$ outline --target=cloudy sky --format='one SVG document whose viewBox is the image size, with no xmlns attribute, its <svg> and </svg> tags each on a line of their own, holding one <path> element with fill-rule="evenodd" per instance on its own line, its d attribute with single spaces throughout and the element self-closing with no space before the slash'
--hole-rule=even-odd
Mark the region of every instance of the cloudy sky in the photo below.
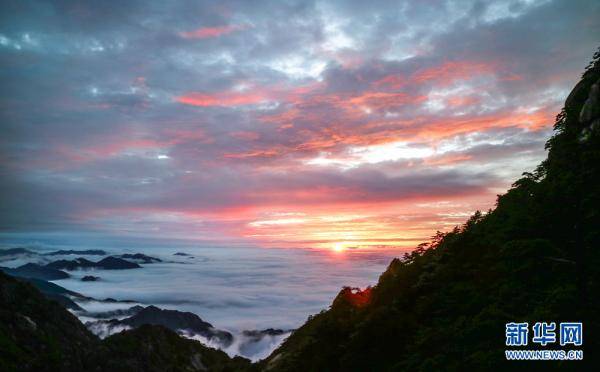
<svg viewBox="0 0 600 372">
<path fill-rule="evenodd" d="M 600 44 L 600 1 L 569 1 L 283 1 L 118 1 L 18 1 L 2 1 L 0 16 L 0 230 L 3 234 L 88 234 L 192 239 L 207 245 L 346 248 L 351 247 L 411 247 L 439 230 L 446 230 L 463 221 L 476 209 L 488 209 L 521 173 L 532 169 L 545 156 L 544 147 L 561 104 Z"/>
</svg>

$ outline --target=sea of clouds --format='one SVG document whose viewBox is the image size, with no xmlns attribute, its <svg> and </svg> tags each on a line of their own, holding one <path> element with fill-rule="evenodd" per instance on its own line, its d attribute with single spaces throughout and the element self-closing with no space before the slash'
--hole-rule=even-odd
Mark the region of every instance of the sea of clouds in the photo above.
<svg viewBox="0 0 600 372">
<path fill-rule="evenodd" d="M 120 270 L 79 270 L 70 272 L 71 278 L 53 282 L 66 288 L 97 299 L 112 298 L 119 300 L 132 300 L 142 305 L 154 305 L 162 308 L 193 312 L 216 328 L 229 331 L 235 336 L 234 343 L 226 348 L 195 335 L 187 335 L 211 346 L 219 347 L 231 355 L 241 355 L 255 360 L 265 357 L 290 334 L 263 337 L 259 342 L 251 342 L 241 333 L 245 330 L 261 330 L 269 328 L 291 330 L 301 326 L 309 316 L 327 308 L 342 286 L 364 287 L 375 284 L 379 276 L 398 252 L 384 252 L 353 250 L 338 252 L 310 249 L 210 248 L 189 246 L 181 247 L 151 247 L 101 247 L 110 254 L 141 253 L 160 258 L 164 262 L 142 265 L 142 269 Z M 91 301 L 78 303 L 89 312 L 98 312 L 130 307 L 136 304 L 126 303 L 109 304 Z M 101 280 L 94 282 L 82 282 L 81 278 L 86 275 L 100 276 Z M 65 258 L 74 260 L 78 255 L 43 257 L 44 261 Z M 57 249 L 37 244 L 28 248 L 38 251 Z M 28 260 L 15 260 L 1 265 L 15 267 Z M 112 332 L 97 325 L 97 334 L 105 336 Z M 175 252 L 185 252 L 192 256 L 174 256 Z M 103 256 L 86 256 L 92 260 L 98 260 Z M 83 322 L 91 320 L 85 316 L 80 316 Z"/>
</svg>

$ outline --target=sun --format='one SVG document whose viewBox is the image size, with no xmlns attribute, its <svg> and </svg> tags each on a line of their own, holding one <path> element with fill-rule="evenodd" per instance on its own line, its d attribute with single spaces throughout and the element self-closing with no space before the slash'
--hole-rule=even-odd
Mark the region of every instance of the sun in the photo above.
<svg viewBox="0 0 600 372">
<path fill-rule="evenodd" d="M 342 243 L 335 243 L 332 248 L 334 252 L 341 252 L 345 251 L 346 248 L 345 247 Z"/>
</svg>

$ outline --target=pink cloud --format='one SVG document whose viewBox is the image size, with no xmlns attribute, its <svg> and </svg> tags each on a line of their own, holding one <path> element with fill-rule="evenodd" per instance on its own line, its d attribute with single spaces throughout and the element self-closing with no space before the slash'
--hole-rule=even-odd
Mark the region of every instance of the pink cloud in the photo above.
<svg viewBox="0 0 600 372">
<path fill-rule="evenodd" d="M 254 141 L 260 138 L 260 134 L 256 132 L 248 131 L 234 131 L 236 132 L 231 132 L 229 135 L 232 137 L 243 140 L 248 141 Z"/>
<path fill-rule="evenodd" d="M 495 63 L 489 63 L 470 61 L 449 61 L 437 66 L 421 69 L 417 71 L 411 76 L 411 80 L 416 83 L 422 83 L 430 81 L 433 81 L 443 85 L 449 84 L 457 80 L 467 80 L 478 75 L 493 74 L 497 72 L 497 67 Z"/>
<path fill-rule="evenodd" d="M 190 92 L 177 97 L 175 100 L 180 103 L 190 105 L 202 107 L 211 107 L 215 106 L 230 107 L 258 104 L 269 101 L 300 102 L 303 97 L 321 85 L 319 84 L 310 84 L 297 87 L 289 87 L 273 85 L 274 86 L 256 86 L 250 83 L 244 83 L 248 86 L 243 90 L 230 90 L 214 92 Z"/>
<path fill-rule="evenodd" d="M 195 30 L 183 32 L 178 33 L 180 36 L 187 39 L 199 39 L 214 38 L 229 34 L 235 31 L 243 30 L 246 27 L 239 25 L 223 25 L 225 26 L 207 27 L 199 28 Z"/>
<path fill-rule="evenodd" d="M 269 158 L 274 157 L 280 154 L 276 149 L 267 149 L 263 150 L 259 150 L 240 153 L 227 153 L 223 156 L 226 158 L 236 159 L 253 158 Z"/>
<path fill-rule="evenodd" d="M 220 106 L 237 106 L 253 104 L 257 104 L 268 100 L 268 97 L 258 92 L 229 92 L 207 93 L 199 93 L 193 92 L 177 97 L 176 101 L 184 104 L 203 107 Z"/>
<path fill-rule="evenodd" d="M 399 89 L 403 87 L 408 83 L 405 77 L 401 75 L 388 75 L 376 81 L 371 84 L 376 87 L 381 87 L 395 89 Z"/>
</svg>

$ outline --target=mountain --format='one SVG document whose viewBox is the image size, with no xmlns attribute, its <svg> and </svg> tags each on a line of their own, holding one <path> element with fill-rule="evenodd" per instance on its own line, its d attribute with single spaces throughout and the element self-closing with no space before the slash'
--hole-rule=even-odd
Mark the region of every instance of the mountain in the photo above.
<svg viewBox="0 0 600 372">
<path fill-rule="evenodd" d="M 32 278 L 22 278 L 22 280 L 30 283 L 48 298 L 58 302 L 66 308 L 72 310 L 82 311 L 84 310 L 71 299 L 73 298 L 84 301 L 90 300 L 92 299 L 81 294 L 67 289 L 56 284 L 42 279 Z"/>
<path fill-rule="evenodd" d="M 47 280 L 56 280 L 69 278 L 71 276 L 69 274 L 58 269 L 46 266 L 42 266 L 34 263 L 28 263 L 23 265 L 16 268 L 10 268 L 0 267 L 0 270 L 10 275 L 14 276 L 32 278 Z"/>
<path fill-rule="evenodd" d="M 175 310 L 167 310 L 158 308 L 154 306 L 148 306 L 131 317 L 121 321 L 122 324 L 134 327 L 138 327 L 143 324 L 150 324 L 161 325 L 175 331 L 180 330 L 186 330 L 196 334 L 199 334 L 210 339 L 216 339 L 222 344 L 227 346 L 232 342 L 233 337 L 229 332 L 217 330 L 209 323 L 204 321 L 195 314 L 188 312 L 183 312 Z"/>
<path fill-rule="evenodd" d="M 90 368 L 98 364 L 100 371 L 130 372 L 135 371 L 161 372 L 166 371 L 206 371 L 241 372 L 255 370 L 248 359 L 238 357 L 230 358 L 222 351 L 205 347 L 199 342 L 181 337 L 172 331 L 160 326 L 144 325 L 137 329 L 116 334 L 103 340 L 103 347 L 88 360 Z"/>
<path fill-rule="evenodd" d="M 34 252 L 25 248 L 11 248 L 9 249 L 4 249 L 0 250 L 0 261 L 7 261 L 19 258 L 25 258 L 35 256 L 38 254 Z"/>
<path fill-rule="evenodd" d="M 79 370 L 84 370 L 88 351 L 98 346 L 99 342 L 81 323 L 78 319 L 67 311 L 59 304 L 46 298 L 31 285 L 0 273 L 0 346 L 0 371 L 22 371 Z"/>
<path fill-rule="evenodd" d="M 97 262 L 90 261 L 84 258 L 79 258 L 72 260 L 60 260 L 52 262 L 46 265 L 47 268 L 70 270 L 71 271 L 81 269 L 94 269 L 117 270 L 140 268 L 142 267 L 138 264 L 120 258 L 109 256 Z"/>
<path fill-rule="evenodd" d="M 108 255 L 106 254 L 108 253 L 103 250 L 96 250 L 93 249 L 89 250 L 59 250 L 43 254 L 47 256 L 60 255 Z"/>
<path fill-rule="evenodd" d="M 0 370 L 8 372 L 25 371 L 61 371 L 65 372 L 92 371 L 122 371 L 126 372 L 153 371 L 247 371 L 253 368 L 249 361 L 241 357 L 229 358 L 224 352 L 206 347 L 196 341 L 183 338 L 172 331 L 161 326 L 144 325 L 133 331 L 125 331 L 102 340 L 93 335 L 78 319 L 56 302 L 46 299 L 39 291 L 29 284 L 0 273 Z"/>
<path fill-rule="evenodd" d="M 158 258 L 150 256 L 141 253 L 138 253 L 134 254 L 123 254 L 115 257 L 117 257 L 121 258 L 138 263 L 142 263 L 145 264 L 162 262 L 162 260 Z"/>
<path fill-rule="evenodd" d="M 56 269 L 68 270 L 72 271 L 74 270 L 81 269 L 96 268 L 96 263 L 92 261 L 88 260 L 84 258 L 79 258 L 72 260 L 59 260 L 48 263 L 45 267 Z"/>
<path fill-rule="evenodd" d="M 101 269 L 110 270 L 117 270 L 130 269 L 141 268 L 141 266 L 136 263 L 131 262 L 120 258 L 110 256 L 101 260 L 96 263 L 96 267 Z"/>
<path fill-rule="evenodd" d="M 96 312 L 87 312 L 86 315 L 88 317 L 103 319 L 111 318 L 124 317 L 128 317 L 136 314 L 145 308 L 139 305 L 135 305 L 127 309 L 120 309 L 104 311 Z"/>
<path fill-rule="evenodd" d="M 287 333 L 289 333 L 293 330 L 285 330 L 269 328 L 268 329 L 260 330 L 245 330 L 241 333 L 245 336 L 251 338 L 260 339 L 266 336 L 278 336 L 283 335 Z"/>
<path fill-rule="evenodd" d="M 9 249 L 4 249 L 0 250 L 0 257 L 4 257 L 8 256 L 19 255 L 29 254 L 32 255 L 36 253 L 24 248 L 11 248 Z"/>
<path fill-rule="evenodd" d="M 153 306 L 148 306 L 142 309 L 136 309 L 133 315 L 127 318 L 120 320 L 114 319 L 107 321 L 98 321 L 85 324 L 91 329 L 115 328 L 120 330 L 124 328 L 137 328 L 145 324 L 160 325 L 177 332 L 183 332 L 195 335 L 200 335 L 204 337 L 215 341 L 225 347 L 229 346 L 233 340 L 233 335 L 228 332 L 216 329 L 209 323 L 204 321 L 194 313 L 163 309 Z"/>
<path fill-rule="evenodd" d="M 554 136 L 547 142 L 548 156 L 533 172 L 516 181 L 507 193 L 498 197 L 496 208 L 486 213 L 477 212 L 463 225 L 447 233 L 437 233 L 432 240 L 400 259 L 394 259 L 374 287 L 365 289 L 343 288 L 329 309 L 311 317 L 260 365 L 262 369 L 276 371 L 377 371 L 498 370 L 535 367 L 505 360 L 505 324 L 509 322 L 540 322 L 582 321 L 584 325 L 584 361 L 539 362 L 546 369 L 598 370 L 600 321 L 600 186 L 600 51 L 567 99 L 564 108 L 557 117 Z M 532 343 L 525 349 L 540 348 Z"/>
<path fill-rule="evenodd" d="M 98 299 L 91 297 L 85 296 L 77 292 L 69 290 L 56 284 L 43 279 L 13 275 L 9 272 L 4 272 L 23 281 L 29 282 L 48 298 L 57 301 L 67 308 L 72 310 L 85 311 L 85 310 L 75 303 L 74 300 L 85 303 L 91 302 L 112 303 L 136 303 L 136 301 L 128 300 L 117 300 L 112 298 Z M 94 313 L 89 313 L 92 318 Z"/>
</svg>

